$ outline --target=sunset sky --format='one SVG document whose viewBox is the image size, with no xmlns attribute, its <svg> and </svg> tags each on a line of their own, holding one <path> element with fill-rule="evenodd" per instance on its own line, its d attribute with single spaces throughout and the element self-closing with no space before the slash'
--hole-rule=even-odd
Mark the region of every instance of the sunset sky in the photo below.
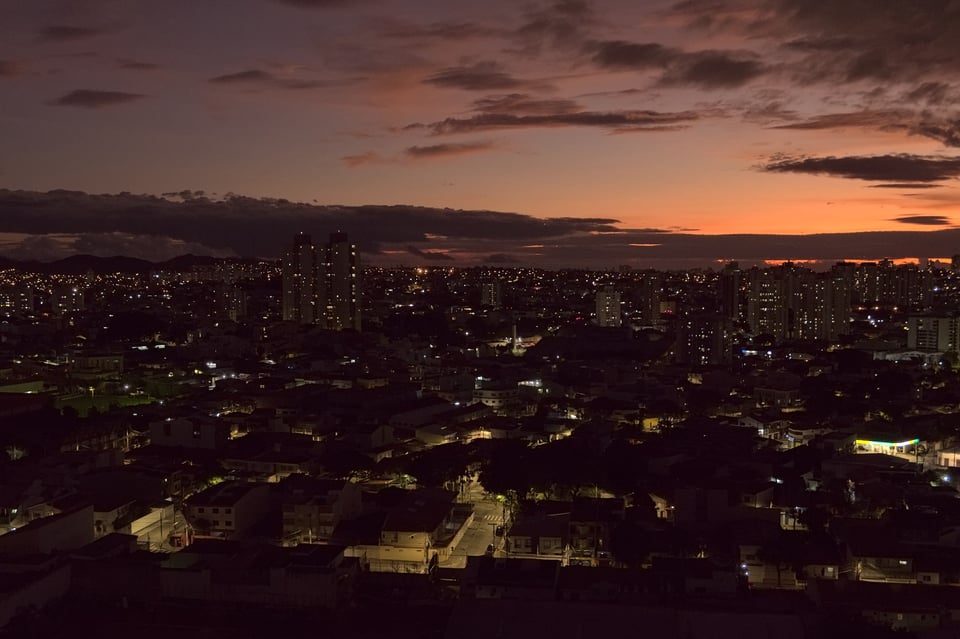
<svg viewBox="0 0 960 639">
<path fill-rule="evenodd" d="M 341 228 L 357 239 L 370 263 L 400 263 L 682 267 L 722 260 L 938 257 L 960 253 L 954 211 L 960 204 L 960 2 L 941 0 L 562 0 L 552 2 L 427 0 L 34 0 L 3 3 L 0 25 L 0 255 L 49 259 L 77 252 L 161 259 L 185 252 L 275 257 L 297 229 L 321 236 Z"/>
</svg>

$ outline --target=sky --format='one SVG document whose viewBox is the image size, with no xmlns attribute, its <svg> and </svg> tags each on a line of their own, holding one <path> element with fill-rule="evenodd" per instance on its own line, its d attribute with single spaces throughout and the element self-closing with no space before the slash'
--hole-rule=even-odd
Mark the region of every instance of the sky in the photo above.
<svg viewBox="0 0 960 639">
<path fill-rule="evenodd" d="M 184 253 L 276 257 L 300 230 L 321 238 L 341 229 L 359 243 L 368 263 L 681 268 L 739 261 L 947 257 L 960 252 L 953 211 L 960 205 L 960 3 L 956 0 L 446 0 L 35 0 L 3 3 L 0 20 L 0 255 L 48 260 L 74 253 L 121 254 L 158 260 Z"/>
</svg>

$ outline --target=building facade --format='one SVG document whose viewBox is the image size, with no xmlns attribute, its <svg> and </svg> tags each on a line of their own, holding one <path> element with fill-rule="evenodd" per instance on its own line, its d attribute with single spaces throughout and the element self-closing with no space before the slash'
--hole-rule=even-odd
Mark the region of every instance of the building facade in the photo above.
<svg viewBox="0 0 960 639">
<path fill-rule="evenodd" d="M 316 247 L 308 234 L 300 233 L 294 238 L 292 247 L 284 253 L 282 272 L 282 320 L 307 324 L 318 324 L 330 330 L 360 330 L 361 323 L 360 300 L 360 262 L 357 246 L 349 242 L 346 233 L 332 233 L 326 246 Z"/>
<path fill-rule="evenodd" d="M 306 324 L 312 324 L 316 322 L 319 291 L 317 252 L 309 235 L 299 232 L 295 237 L 291 248 L 284 253 L 282 268 L 282 320 Z"/>
<path fill-rule="evenodd" d="M 611 286 L 607 286 L 596 293 L 595 304 L 596 302 L 596 325 L 603 327 L 620 327 L 622 322 L 621 313 L 621 300 L 620 293 Z"/>
</svg>

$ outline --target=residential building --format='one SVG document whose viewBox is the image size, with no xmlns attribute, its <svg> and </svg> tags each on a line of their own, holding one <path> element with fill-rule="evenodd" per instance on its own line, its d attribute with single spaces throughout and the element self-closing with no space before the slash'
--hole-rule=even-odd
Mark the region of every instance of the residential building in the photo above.
<svg viewBox="0 0 960 639">
<path fill-rule="evenodd" d="M 356 244 L 350 243 L 346 233 L 332 233 L 322 255 L 321 270 L 322 279 L 319 292 L 321 314 L 318 320 L 322 327 L 333 330 L 361 330 L 360 279 L 360 263 L 359 254 Z"/>
<path fill-rule="evenodd" d="M 270 507 L 268 484 L 255 483 L 225 482 L 210 487 L 192 496 L 186 501 L 184 514 L 192 527 L 196 537 L 208 537 L 230 539 L 239 537 L 262 520 Z"/>
<path fill-rule="evenodd" d="M 603 327 L 620 327 L 622 323 L 621 310 L 621 300 L 620 293 L 612 286 L 607 286 L 596 293 L 595 302 L 595 307 L 596 325 Z"/>
<path fill-rule="evenodd" d="M 358 485 L 350 481 L 313 479 L 303 475 L 292 475 L 281 483 L 283 522 L 283 536 L 285 543 L 328 543 L 336 527 L 341 521 L 352 520 L 361 514 L 361 490 Z"/>
<path fill-rule="evenodd" d="M 318 319 L 317 308 L 319 301 L 319 285 L 317 253 L 310 236 L 304 233 L 299 233 L 295 236 L 292 246 L 283 256 L 282 273 L 282 320 L 307 324 L 314 324 Z"/>
</svg>

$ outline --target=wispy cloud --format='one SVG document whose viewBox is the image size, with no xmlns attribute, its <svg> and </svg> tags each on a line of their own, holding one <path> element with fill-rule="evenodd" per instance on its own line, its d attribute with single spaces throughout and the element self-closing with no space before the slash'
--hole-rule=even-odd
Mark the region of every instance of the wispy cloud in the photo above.
<svg viewBox="0 0 960 639">
<path fill-rule="evenodd" d="M 77 89 L 61 96 L 49 103 L 56 106 L 67 106 L 94 109 L 102 108 L 129 103 L 143 98 L 145 95 L 116 91 L 95 90 L 87 89 Z"/>
<path fill-rule="evenodd" d="M 42 41 L 53 42 L 70 42 L 88 39 L 96 36 L 102 33 L 102 29 L 60 24 L 46 26 L 40 30 L 38 34 L 38 39 Z"/>
<path fill-rule="evenodd" d="M 960 157 L 943 157 L 902 154 L 877 156 L 777 157 L 762 167 L 766 171 L 772 172 L 822 175 L 868 181 L 905 184 L 910 183 L 931 183 L 945 181 L 960 176 Z"/>
<path fill-rule="evenodd" d="M 372 151 L 363 153 L 345 156 L 341 157 L 341 161 L 347 166 L 351 167 L 355 167 L 373 164 L 379 164 L 387 162 L 387 159 L 375 152 Z"/>
<path fill-rule="evenodd" d="M 282 77 L 270 72 L 260 69 L 249 69 L 233 73 L 216 76 L 209 79 L 210 84 L 284 89 L 291 90 L 299 90 L 323 88 L 331 86 L 328 82 L 287 77 Z"/>
<path fill-rule="evenodd" d="M 306 9 L 324 9 L 341 6 L 348 6 L 352 3 L 361 0 L 272 0 L 276 3 Z"/>
<path fill-rule="evenodd" d="M 379 36 L 403 40 L 426 40 L 461 41 L 472 38 L 491 37 L 504 34 L 502 30 L 467 21 L 449 22 L 434 22 L 424 25 L 394 20 L 381 24 L 378 30 Z"/>
<path fill-rule="evenodd" d="M 517 78 L 504 71 L 499 64 L 492 62 L 479 62 L 469 66 L 452 67 L 441 70 L 422 80 L 426 84 L 441 87 L 477 91 L 488 91 L 511 90 L 523 88 L 535 88 L 542 89 L 549 88 L 548 84 L 538 80 L 529 80 Z"/>
<path fill-rule="evenodd" d="M 18 63 L 11 60 L 0 60 L 0 77 L 12 77 L 17 75 L 22 71 L 21 67 Z"/>
<path fill-rule="evenodd" d="M 453 156 L 458 156 L 489 151 L 495 148 L 492 142 L 484 141 L 477 142 L 451 143 L 408 147 L 404 152 L 407 157 L 414 159 L 428 159 Z"/>
<path fill-rule="evenodd" d="M 521 128 L 594 127 L 607 129 L 613 131 L 668 131 L 689 125 L 699 119 L 700 115 L 694 112 L 667 113 L 652 111 L 581 111 L 579 112 L 550 114 L 546 115 L 519 115 L 507 113 L 483 113 L 465 118 L 450 118 L 425 125 L 421 124 L 409 125 L 407 129 L 426 128 L 436 135 L 456 134 L 487 130 Z"/>
<path fill-rule="evenodd" d="M 930 226 L 948 226 L 952 225 L 952 221 L 948 217 L 941 215 L 906 215 L 893 218 L 891 221 L 907 224 Z"/>
<path fill-rule="evenodd" d="M 423 250 L 411 245 L 407 245 L 405 249 L 407 252 L 419 258 L 434 261 L 454 261 L 454 258 L 450 255 L 444 252 Z"/>
<path fill-rule="evenodd" d="M 160 65 L 152 63 L 131 59 L 124 58 L 117 61 L 118 67 L 127 70 L 150 71 L 159 69 Z"/>
</svg>

